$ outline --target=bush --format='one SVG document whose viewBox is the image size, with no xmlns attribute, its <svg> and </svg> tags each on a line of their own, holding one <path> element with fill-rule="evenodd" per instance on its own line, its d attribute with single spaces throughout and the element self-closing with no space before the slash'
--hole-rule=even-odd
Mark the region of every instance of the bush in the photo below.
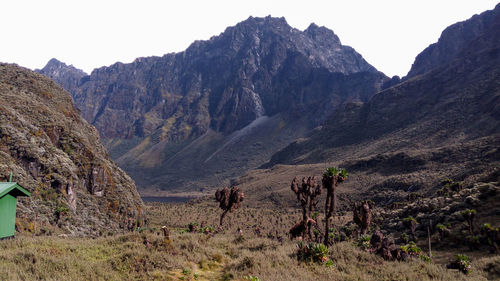
<svg viewBox="0 0 500 281">
<path fill-rule="evenodd" d="M 208 234 L 213 233 L 215 232 L 215 228 L 212 226 L 204 226 L 206 227 L 199 228 L 198 231 L 200 233 Z"/>
<path fill-rule="evenodd" d="M 461 272 L 465 274 L 469 274 L 471 270 L 471 264 L 470 259 L 467 255 L 459 254 L 455 256 L 455 259 L 446 267 L 453 269 L 457 269 Z"/>
<path fill-rule="evenodd" d="M 425 262 L 429 263 L 433 262 L 432 261 L 431 257 L 430 257 L 426 255 L 423 254 L 419 256 L 420 259 Z"/>
<path fill-rule="evenodd" d="M 422 253 L 422 249 L 416 245 L 413 241 L 411 241 L 407 244 L 402 246 L 400 246 L 401 250 L 410 256 L 416 257 L 421 255 Z"/>
<path fill-rule="evenodd" d="M 459 182 L 456 182 L 451 179 L 446 179 L 441 182 L 441 186 L 442 186 L 437 192 L 438 195 L 443 196 L 450 196 L 454 193 L 458 192 L 463 189 L 463 185 Z"/>
<path fill-rule="evenodd" d="M 327 261 L 328 261 L 328 249 L 324 244 L 320 243 L 312 243 L 306 244 L 302 242 L 298 243 L 297 257 L 299 261 L 312 262 L 323 263 Z"/>
<path fill-rule="evenodd" d="M 371 236 L 367 234 L 363 235 L 361 235 L 357 243 L 358 246 L 364 250 L 365 250 L 371 247 L 370 240 L 371 240 Z"/>
<path fill-rule="evenodd" d="M 410 239 L 408 235 L 406 233 L 402 233 L 400 238 L 402 242 L 407 243 L 405 244 L 409 243 Z"/>
</svg>

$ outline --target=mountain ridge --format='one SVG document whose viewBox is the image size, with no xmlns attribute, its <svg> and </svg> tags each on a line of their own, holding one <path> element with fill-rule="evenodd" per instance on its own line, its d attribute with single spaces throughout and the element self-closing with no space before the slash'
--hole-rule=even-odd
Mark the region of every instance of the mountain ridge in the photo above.
<svg viewBox="0 0 500 281">
<path fill-rule="evenodd" d="M 272 156 L 271 161 L 263 167 L 272 167 L 279 164 L 308 164 L 334 161 L 338 163 L 355 162 L 357 158 L 376 162 L 379 158 L 389 154 L 410 153 L 423 154 L 420 159 L 425 159 L 422 170 L 432 173 L 440 174 L 439 169 L 448 171 L 444 177 L 473 178 L 479 173 L 492 173 L 498 162 L 498 137 L 500 133 L 500 67 L 500 33 L 500 4 L 493 10 L 471 18 L 475 25 L 484 18 L 483 31 L 461 45 L 461 49 L 454 52 L 460 55 L 450 60 L 446 59 L 440 64 L 422 74 L 404 78 L 403 82 L 377 93 L 366 104 L 347 104 L 333 114 L 323 126 L 321 130 L 314 131 L 309 137 L 293 143 L 281 151 Z M 461 152 L 460 145 L 479 154 Z M 439 40 L 433 48 L 443 48 Z M 442 159 L 450 166 L 443 169 Z M 395 164 L 390 169 L 397 170 L 401 168 Z M 427 188 L 434 185 L 425 180 Z M 465 21 L 458 26 L 470 24 Z M 447 157 L 442 156 L 445 149 Z M 464 169 L 470 172 L 465 174 Z"/>
<path fill-rule="evenodd" d="M 425 73 L 435 67 L 452 61 L 460 55 L 463 49 L 482 33 L 486 32 L 491 26 L 495 24 L 495 19 L 498 18 L 500 11 L 500 2 L 493 10 L 489 10 L 484 12 L 479 15 L 476 14 L 467 20 L 455 23 L 449 26 L 442 32 L 440 37 L 437 42 L 430 45 L 419 54 L 417 56 L 411 68 L 406 77 L 408 78 Z M 490 42 L 494 42 L 492 39 Z"/>
<path fill-rule="evenodd" d="M 213 185 L 221 184 L 200 173 L 195 176 L 210 180 L 199 184 L 184 183 L 179 174 L 205 168 L 199 164 L 211 162 L 209 174 L 218 173 L 224 182 L 240 174 L 239 164 L 244 168 L 256 167 L 264 163 L 269 155 L 316 126 L 345 101 L 367 101 L 389 79 L 366 62 L 353 48 L 342 45 L 338 37 L 329 29 L 312 24 L 304 32 L 289 26 L 284 18 L 250 18 L 205 41 L 195 41 L 184 52 L 167 54 L 161 57 L 139 58 L 129 64 L 118 63 L 92 71 L 83 84 L 72 90 L 73 99 L 85 118 L 98 129 L 110 153 L 141 187 L 164 188 Z M 169 163 L 173 156 L 184 159 L 179 163 Z M 248 130 L 256 119 L 266 121 Z M 172 177 L 177 179 L 165 179 L 155 183 L 151 178 Z M 245 132 L 245 137 L 235 137 L 235 132 Z M 194 155 L 186 147 L 199 152 Z M 234 148 L 238 153 L 229 153 Z"/>
</svg>

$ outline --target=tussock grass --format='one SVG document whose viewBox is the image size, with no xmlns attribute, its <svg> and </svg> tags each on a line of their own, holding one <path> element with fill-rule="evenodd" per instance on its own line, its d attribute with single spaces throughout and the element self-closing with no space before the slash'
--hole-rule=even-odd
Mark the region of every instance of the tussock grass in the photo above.
<svg viewBox="0 0 500 281">
<path fill-rule="evenodd" d="M 58 237 L 54 236 L 34 237 L 20 235 L 15 239 L 0 241 L 0 280 L 190 280 L 245 280 L 245 276 L 257 276 L 261 281 L 300 280 L 483 280 L 500 280 L 500 256 L 473 255 L 471 275 L 466 276 L 455 270 L 447 270 L 443 264 L 426 263 L 418 259 L 402 262 L 390 262 L 360 249 L 349 242 L 338 243 L 329 248 L 328 257 L 332 265 L 297 262 L 297 242 L 289 240 L 285 234 L 294 223 L 300 220 L 300 210 L 271 210 L 264 208 L 244 208 L 228 215 L 224 230 L 215 234 L 187 233 L 186 228 L 190 221 L 213 226 L 217 225 L 221 210 L 207 203 L 195 204 L 148 204 L 150 228 L 137 232 L 97 238 Z M 171 240 L 166 240 L 159 228 L 165 224 L 171 231 Z M 254 231 L 257 227 L 262 231 L 260 236 Z M 452 251 L 434 254 L 443 256 Z M 243 230 L 242 235 L 237 232 L 238 227 Z"/>
<path fill-rule="evenodd" d="M 248 275 L 257 276 L 262 280 L 483 280 L 499 278 L 500 256 L 485 257 L 473 261 L 473 271 L 468 277 L 455 270 L 448 270 L 441 265 L 415 260 L 404 262 L 387 262 L 375 255 L 362 251 L 348 242 L 338 243 L 329 249 L 329 259 L 333 260 L 333 265 L 299 263 L 295 256 L 297 245 L 295 241 L 286 241 L 282 243 L 267 238 L 247 237 L 240 239 L 234 234 L 217 234 L 213 237 L 203 234 L 181 233 L 175 230 L 169 242 L 155 232 L 145 231 L 148 233 L 136 233 L 93 239 L 85 238 L 33 237 L 21 237 L 11 240 L 0 241 L 0 280 L 241 280 Z"/>
</svg>

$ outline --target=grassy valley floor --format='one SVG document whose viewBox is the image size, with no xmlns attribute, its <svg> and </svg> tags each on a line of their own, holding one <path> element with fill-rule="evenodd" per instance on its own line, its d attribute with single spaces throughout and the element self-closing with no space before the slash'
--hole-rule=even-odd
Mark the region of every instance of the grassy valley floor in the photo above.
<svg viewBox="0 0 500 281">
<path fill-rule="evenodd" d="M 257 277 L 261 280 L 464 280 L 494 280 L 500 277 L 500 256 L 487 254 L 483 252 L 464 252 L 472 258 L 472 272 L 467 276 L 455 270 L 446 269 L 444 265 L 457 250 L 434 252 L 436 263 L 428 263 L 418 259 L 401 262 L 390 262 L 360 249 L 351 242 L 340 242 L 329 248 L 328 257 L 332 262 L 322 264 L 298 262 L 296 256 L 297 242 L 281 236 L 300 215 L 296 210 L 275 211 L 262 208 L 253 208 L 242 209 L 228 215 L 225 231 L 215 234 L 189 233 L 186 228 L 189 222 L 196 222 L 205 226 L 216 225 L 220 210 L 206 202 L 191 204 L 148 204 L 150 227 L 137 232 L 94 238 L 19 235 L 14 239 L 0 241 L 0 280 L 248 280 L 252 277 Z M 171 232 L 171 239 L 166 239 L 159 228 L 166 224 Z M 237 231 L 238 226 L 243 230 L 242 236 Z"/>
</svg>

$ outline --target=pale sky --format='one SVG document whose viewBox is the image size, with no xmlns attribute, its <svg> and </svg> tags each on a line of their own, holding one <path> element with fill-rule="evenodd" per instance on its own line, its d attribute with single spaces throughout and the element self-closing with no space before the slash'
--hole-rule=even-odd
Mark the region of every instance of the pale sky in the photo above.
<svg viewBox="0 0 500 281">
<path fill-rule="evenodd" d="M 498 0 L 330 0 L 285 1 L 259 0 L 248 1 L 230 0 L 186 0 L 182 1 L 138 0 L 134 1 L 122 0 L 0 0 L 0 62 L 16 63 L 32 69 L 41 68 L 53 57 L 90 73 L 92 69 L 120 61 L 125 63 L 132 62 L 135 58 L 183 51 L 195 40 L 205 40 L 224 31 L 226 27 L 231 26 L 252 16 L 265 16 L 284 17 L 292 27 L 303 30 L 312 22 L 332 29 L 339 37 L 342 44 L 352 46 L 372 65 L 389 76 L 397 75 L 404 76 L 409 70 L 417 54 L 430 44 L 436 42 L 444 28 L 456 22 L 465 20 L 484 11 L 493 9 Z"/>
</svg>

